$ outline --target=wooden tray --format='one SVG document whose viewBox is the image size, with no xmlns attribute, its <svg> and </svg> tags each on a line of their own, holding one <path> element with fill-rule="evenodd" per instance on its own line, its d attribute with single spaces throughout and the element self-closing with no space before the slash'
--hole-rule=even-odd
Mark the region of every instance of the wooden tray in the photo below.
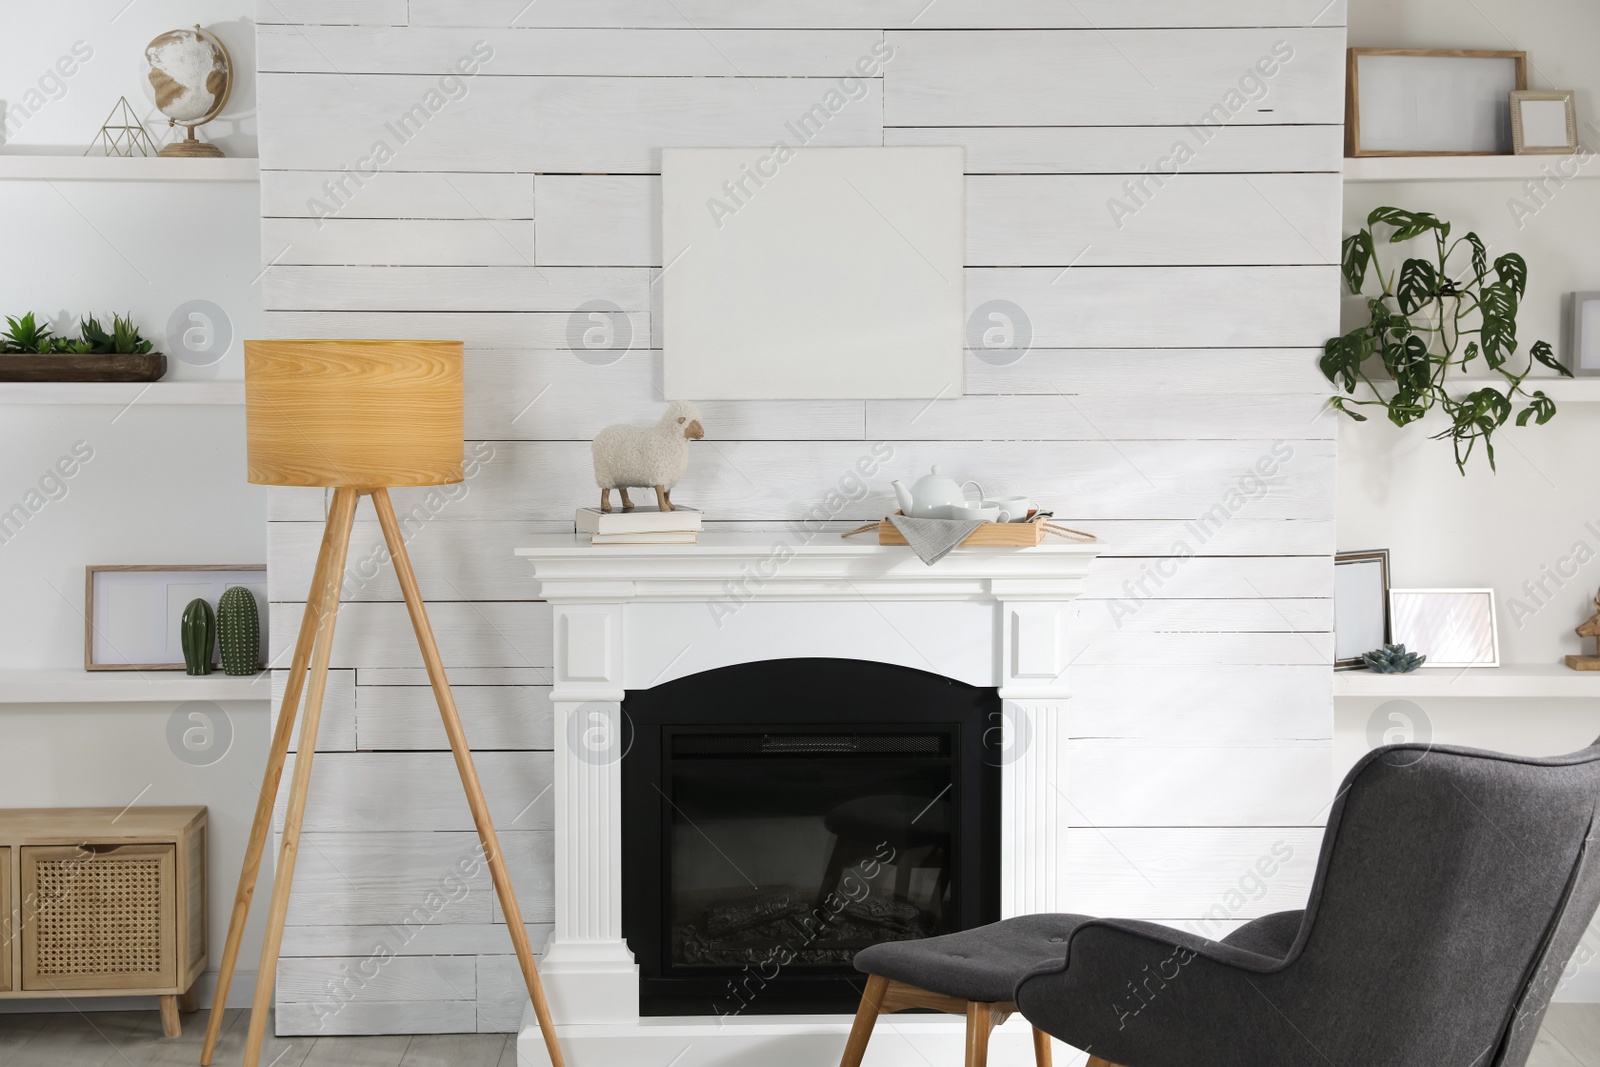
<svg viewBox="0 0 1600 1067">
<path fill-rule="evenodd" d="M 1026 522 L 1003 523 L 989 522 L 978 528 L 960 543 L 964 546 L 987 547 L 1034 547 L 1044 542 L 1048 534 L 1054 533 L 1069 540 L 1089 542 L 1095 540 L 1094 536 L 1052 524 L 1049 514 L 1038 514 Z M 904 546 L 908 543 L 890 520 L 886 518 L 875 524 L 869 524 L 841 536 L 847 537 L 876 528 L 880 546 Z"/>
<path fill-rule="evenodd" d="M 167 359 L 163 353 L 154 352 L 146 354 L 99 354 L 95 355 L 0 353 L 0 382 L 147 382 L 160 380 L 167 371 Z"/>
</svg>

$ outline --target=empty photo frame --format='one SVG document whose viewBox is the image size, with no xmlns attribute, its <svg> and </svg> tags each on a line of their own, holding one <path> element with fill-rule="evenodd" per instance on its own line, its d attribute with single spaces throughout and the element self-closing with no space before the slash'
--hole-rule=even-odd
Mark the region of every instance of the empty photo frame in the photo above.
<svg viewBox="0 0 1600 1067">
<path fill-rule="evenodd" d="M 1526 56 L 1520 51 L 1447 50 L 1351 48 L 1347 56 L 1346 152 L 1348 156 L 1467 155 L 1510 154 L 1513 148 L 1509 94 L 1526 89 Z"/>
<path fill-rule="evenodd" d="M 1575 376 L 1591 376 L 1600 375 L 1600 292 L 1576 292 L 1571 294 L 1568 312 L 1568 367 Z"/>
<path fill-rule="evenodd" d="M 1492 589 L 1395 589 L 1390 592 L 1393 639 L 1409 651 L 1426 655 L 1428 667 L 1499 667 L 1497 630 Z"/>
<path fill-rule="evenodd" d="M 261 663 L 266 661 L 268 645 L 268 610 L 266 568 L 263 564 L 244 565 L 116 565 L 87 567 L 85 589 L 85 669 L 89 671 L 184 670 L 179 621 L 188 603 L 198 598 L 207 600 L 214 609 L 224 590 L 234 585 L 246 587 L 256 599 L 261 633 Z"/>
<path fill-rule="evenodd" d="M 1574 92 L 1570 90 L 1513 91 L 1510 95 L 1510 110 L 1515 154 L 1571 154 L 1579 148 Z"/>
<path fill-rule="evenodd" d="M 1339 553 L 1335 558 L 1333 591 L 1336 671 L 1363 668 L 1362 654 L 1377 649 L 1390 642 L 1388 550 Z"/>
<path fill-rule="evenodd" d="M 662 331 L 664 396 L 669 399 L 929 399 L 962 395 L 964 347 L 964 150 L 958 147 L 800 148 L 780 144 L 765 148 L 669 148 L 662 151 Z"/>
</svg>

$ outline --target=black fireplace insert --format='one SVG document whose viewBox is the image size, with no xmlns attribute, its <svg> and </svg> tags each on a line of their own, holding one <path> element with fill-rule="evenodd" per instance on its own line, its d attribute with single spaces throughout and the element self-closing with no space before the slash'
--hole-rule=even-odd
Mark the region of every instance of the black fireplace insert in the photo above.
<svg viewBox="0 0 1600 1067">
<path fill-rule="evenodd" d="M 790 659 L 729 666 L 627 694 L 623 705 L 630 741 L 623 763 L 623 927 L 641 970 L 641 1009 L 645 1015 L 755 1015 L 854 1011 L 862 980 L 851 964 L 856 951 L 878 942 L 934 936 L 998 920 L 1001 706 L 997 691 L 904 667 L 854 660 Z"/>
</svg>

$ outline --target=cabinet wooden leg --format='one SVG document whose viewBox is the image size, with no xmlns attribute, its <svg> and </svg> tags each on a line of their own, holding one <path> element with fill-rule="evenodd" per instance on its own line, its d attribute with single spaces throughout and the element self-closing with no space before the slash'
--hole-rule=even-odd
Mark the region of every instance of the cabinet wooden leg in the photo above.
<svg viewBox="0 0 1600 1067">
<path fill-rule="evenodd" d="M 326 570 L 335 528 L 332 522 L 326 524 L 300 629 L 248 841 L 218 975 L 217 985 L 199 1061 L 202 1067 L 210 1066 L 224 1019 L 228 996 L 271 824 L 271 817 L 293 731 L 318 621 L 324 601 Z"/>
<path fill-rule="evenodd" d="M 178 1008 L 181 1013 L 188 1014 L 198 1011 L 199 1003 L 198 982 L 186 992 L 178 995 Z"/>
<path fill-rule="evenodd" d="M 330 661 L 340 593 L 358 494 L 356 488 L 337 488 L 328 521 L 334 532 L 322 585 L 322 604 L 315 632 L 301 734 L 284 823 L 283 837 L 277 866 L 243 1060 L 243 1067 L 258 1067 L 273 994 L 275 975 L 287 912 Z"/>
<path fill-rule="evenodd" d="M 553 1067 L 565 1067 L 561 1050 L 525 927 L 484 796 L 412 566 L 387 490 L 379 487 L 371 494 L 409 613 L 478 834 L 541 1032 Z"/>
<path fill-rule="evenodd" d="M 888 985 L 888 979 L 881 976 L 872 975 L 868 979 L 839 1067 L 859 1067 L 873 1032 Z"/>
<path fill-rule="evenodd" d="M 181 1035 L 181 1027 L 179 1015 L 178 995 L 159 995 L 159 1008 L 164 1038 L 175 1038 Z"/>
</svg>

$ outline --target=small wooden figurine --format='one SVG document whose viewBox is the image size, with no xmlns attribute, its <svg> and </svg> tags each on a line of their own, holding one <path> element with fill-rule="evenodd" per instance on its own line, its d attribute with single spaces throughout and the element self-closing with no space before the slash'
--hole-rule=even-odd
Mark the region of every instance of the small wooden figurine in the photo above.
<svg viewBox="0 0 1600 1067">
<path fill-rule="evenodd" d="M 1569 668 L 1581 671 L 1600 671 L 1600 655 L 1566 655 L 1565 662 Z M 1600 610 L 1584 622 L 1574 629 L 1581 638 L 1600 638 Z M 1600 608 L 1600 596 L 1596 596 L 1595 603 L 1596 609 Z"/>
<path fill-rule="evenodd" d="M 620 490 L 622 508 L 629 511 L 633 506 L 628 494 L 629 487 L 649 487 L 655 490 L 659 511 L 666 512 L 674 510 L 670 497 L 671 491 L 686 470 L 688 441 L 704 438 L 704 432 L 698 410 L 688 401 L 674 401 L 656 425 L 644 427 L 621 424 L 606 427 L 595 436 L 592 446 L 595 480 L 601 491 L 601 512 L 611 512 L 610 490 Z"/>
</svg>

